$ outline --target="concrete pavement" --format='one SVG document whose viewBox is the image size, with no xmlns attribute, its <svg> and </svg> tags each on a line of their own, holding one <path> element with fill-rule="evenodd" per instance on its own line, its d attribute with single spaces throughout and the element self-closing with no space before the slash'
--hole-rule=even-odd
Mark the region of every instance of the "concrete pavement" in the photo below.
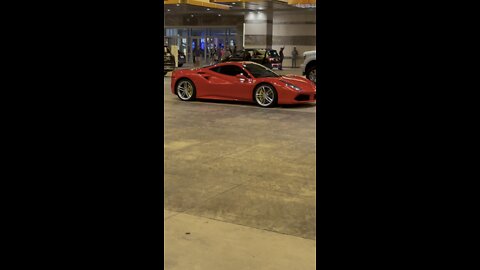
<svg viewBox="0 0 480 270">
<path fill-rule="evenodd" d="M 192 269 L 229 269 L 233 270 L 240 269 L 315 269 L 316 217 L 316 184 L 315 180 L 316 166 L 315 129 L 316 105 L 285 106 L 267 109 L 244 103 L 213 101 L 182 102 L 170 92 L 170 79 L 168 74 L 164 81 L 164 117 L 165 121 L 164 148 L 165 167 L 164 182 L 165 256 L 164 267 L 169 270 Z M 299 71 L 285 70 L 278 73 L 294 74 Z"/>
<path fill-rule="evenodd" d="M 253 269 L 258 270 L 298 270 L 315 269 L 316 241 L 266 231 L 196 216 L 169 211 L 164 211 L 165 221 L 165 240 L 164 247 L 166 251 L 164 265 L 164 269 L 219 270 Z"/>
</svg>

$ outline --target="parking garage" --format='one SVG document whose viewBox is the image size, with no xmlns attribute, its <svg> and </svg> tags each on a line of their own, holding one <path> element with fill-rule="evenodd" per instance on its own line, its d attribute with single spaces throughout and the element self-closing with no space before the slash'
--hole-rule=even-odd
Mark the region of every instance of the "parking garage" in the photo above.
<svg viewBox="0 0 480 270">
<path fill-rule="evenodd" d="M 315 269 L 316 260 L 316 102 L 311 100 L 297 104 L 278 104 L 267 109 L 247 100 L 198 99 L 186 102 L 179 98 L 172 89 L 175 72 L 221 65 L 222 59 L 211 52 L 231 50 L 232 54 L 250 49 L 283 50 L 283 68 L 270 68 L 280 78 L 312 81 L 307 74 L 314 66 L 304 62 L 315 59 L 316 43 L 316 1 L 211 0 L 197 1 L 164 1 L 164 24 L 163 35 L 164 45 L 175 59 L 174 71 L 167 72 L 164 81 L 164 269 Z M 179 67 L 179 54 L 184 54 L 185 62 Z"/>
</svg>

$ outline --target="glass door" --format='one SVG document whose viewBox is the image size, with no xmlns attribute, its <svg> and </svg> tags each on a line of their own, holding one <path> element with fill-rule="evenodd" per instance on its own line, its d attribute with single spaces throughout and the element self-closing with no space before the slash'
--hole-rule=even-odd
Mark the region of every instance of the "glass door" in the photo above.
<svg viewBox="0 0 480 270">
<path fill-rule="evenodd" d="M 200 36 L 192 36 L 190 39 L 189 48 L 191 56 L 192 62 L 193 64 L 193 59 L 196 59 L 195 60 L 199 66 L 204 65 L 206 62 L 206 45 L 205 38 Z"/>
</svg>

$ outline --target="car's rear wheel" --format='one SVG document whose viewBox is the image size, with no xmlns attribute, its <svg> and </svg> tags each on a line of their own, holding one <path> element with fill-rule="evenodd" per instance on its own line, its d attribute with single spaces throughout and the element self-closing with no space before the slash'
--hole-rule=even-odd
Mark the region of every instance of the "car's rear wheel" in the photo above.
<svg viewBox="0 0 480 270">
<path fill-rule="evenodd" d="M 268 84 L 261 84 L 255 88 L 253 96 L 254 101 L 260 106 L 263 107 L 272 107 L 276 105 L 277 101 L 277 93 L 273 86 L 272 86 Z"/>
<path fill-rule="evenodd" d="M 187 79 L 180 79 L 176 85 L 176 91 L 177 95 L 181 100 L 186 101 L 190 101 L 194 100 L 196 95 L 196 91 L 195 86 L 191 80 Z"/>
<path fill-rule="evenodd" d="M 316 72 L 317 74 L 316 66 L 312 66 L 314 67 L 311 67 L 307 70 L 306 75 L 307 79 L 308 79 L 313 82 L 316 83 L 316 76 L 317 78 Z"/>
</svg>

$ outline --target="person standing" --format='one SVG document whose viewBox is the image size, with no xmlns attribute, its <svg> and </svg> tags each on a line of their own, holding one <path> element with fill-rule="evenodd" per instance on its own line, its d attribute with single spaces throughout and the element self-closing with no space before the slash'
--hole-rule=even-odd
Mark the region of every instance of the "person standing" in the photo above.
<svg viewBox="0 0 480 270">
<path fill-rule="evenodd" d="M 223 50 L 221 46 L 221 44 L 220 44 L 217 51 L 218 56 L 218 60 L 221 61 L 223 56 Z"/>
<path fill-rule="evenodd" d="M 229 47 L 226 49 L 225 56 L 224 55 L 225 59 L 228 59 L 232 54 L 232 49 Z"/>
<path fill-rule="evenodd" d="M 292 68 L 295 68 L 296 66 L 296 60 L 298 56 L 298 50 L 297 52 L 296 47 L 294 47 L 292 51 Z"/>
<path fill-rule="evenodd" d="M 197 45 L 194 50 L 194 55 L 195 67 L 199 67 L 200 65 L 200 59 L 201 61 L 200 57 L 201 53 L 199 48 Z"/>
<path fill-rule="evenodd" d="M 283 69 L 283 65 L 284 53 L 283 54 L 284 47 L 281 47 L 280 50 L 279 54 L 280 56 L 280 65 L 279 70 L 282 70 Z"/>
<path fill-rule="evenodd" d="M 244 60 L 247 61 L 251 61 L 251 54 L 246 50 L 244 50 Z"/>
<path fill-rule="evenodd" d="M 215 57 L 216 51 L 215 44 L 210 50 L 209 59 L 210 57 L 210 65 L 216 64 L 215 63 Z"/>
<path fill-rule="evenodd" d="M 193 61 L 194 67 L 196 62 L 195 51 L 196 46 L 197 48 L 195 41 L 193 44 L 194 48 L 192 48 L 192 55 Z"/>
</svg>

